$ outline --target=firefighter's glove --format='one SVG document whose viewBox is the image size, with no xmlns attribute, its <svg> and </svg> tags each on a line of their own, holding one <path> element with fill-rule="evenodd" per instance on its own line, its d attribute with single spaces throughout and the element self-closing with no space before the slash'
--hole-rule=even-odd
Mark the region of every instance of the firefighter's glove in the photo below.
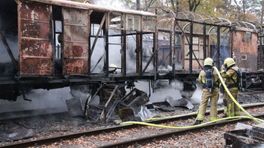
<svg viewBox="0 0 264 148">
<path fill-rule="evenodd" d="M 225 66 L 223 65 L 222 64 L 220 73 L 227 71 L 226 70 Z"/>
<path fill-rule="evenodd" d="M 221 70 L 220 74 L 223 75 L 227 74 L 226 73 L 226 71 L 225 70 Z"/>
</svg>

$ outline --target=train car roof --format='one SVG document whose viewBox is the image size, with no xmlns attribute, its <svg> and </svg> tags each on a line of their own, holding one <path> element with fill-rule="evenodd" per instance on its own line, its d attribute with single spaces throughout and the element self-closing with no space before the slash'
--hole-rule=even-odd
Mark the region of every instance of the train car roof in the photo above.
<svg viewBox="0 0 264 148">
<path fill-rule="evenodd" d="M 83 3 L 66 0 L 20 0 L 21 2 L 26 1 L 30 1 L 42 3 L 56 5 L 66 7 L 81 9 L 92 10 L 103 12 L 115 12 L 131 14 L 135 15 L 148 16 L 156 16 L 156 15 L 150 12 L 143 11 L 131 10 L 122 8 L 118 9 L 113 8 L 109 7 L 92 4 L 87 3 Z"/>
</svg>

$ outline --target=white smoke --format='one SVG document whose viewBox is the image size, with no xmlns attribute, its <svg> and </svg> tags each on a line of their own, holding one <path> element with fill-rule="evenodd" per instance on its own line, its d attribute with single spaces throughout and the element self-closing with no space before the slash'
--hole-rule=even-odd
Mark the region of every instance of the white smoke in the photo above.
<svg viewBox="0 0 264 148">
<path fill-rule="evenodd" d="M 32 90 L 28 93 L 26 93 L 26 98 L 31 100 L 33 101 L 27 101 L 23 100 L 23 96 L 22 95 L 18 97 L 16 102 L 10 102 L 6 100 L 1 100 L 0 103 L 0 109 L 1 107 L 0 113 L 9 112 L 19 111 L 24 110 L 35 110 L 48 109 L 52 109 L 52 111 L 47 110 L 47 112 L 63 112 L 67 111 L 67 106 L 66 108 L 65 100 L 72 98 L 69 87 L 68 87 L 63 88 L 50 90 L 46 90 L 40 89 Z"/>
<path fill-rule="evenodd" d="M 148 103 L 159 102 L 165 101 L 166 98 L 170 97 L 174 99 L 174 100 L 178 100 L 182 98 L 181 93 L 181 92 L 183 89 L 183 84 L 179 81 L 176 80 L 170 84 L 169 85 L 169 81 L 165 80 L 160 80 L 159 82 L 154 85 L 159 88 L 154 89 L 154 93 L 152 89 L 151 90 L 150 102 Z M 136 83 L 135 82 L 135 87 L 149 94 L 149 83 L 145 81 L 140 81 Z"/>
<path fill-rule="evenodd" d="M 4 21 L 1 15 L 0 16 L 0 31 L 5 37 L 11 50 L 12 50 L 12 52 L 16 60 L 18 60 L 18 39 L 17 35 L 15 35 L 12 33 L 5 33 L 5 26 L 9 25 L 7 24 L 4 25 L 2 24 Z M 6 63 L 11 62 L 11 60 L 5 47 L 2 42 L 2 40 L 0 40 L 0 63 Z M 8 21 L 7 23 L 9 23 Z"/>
<path fill-rule="evenodd" d="M 103 71 L 105 52 L 104 48 L 105 48 L 104 38 L 98 38 L 98 39 L 95 46 L 94 51 L 91 58 L 91 67 L 92 73 L 99 73 Z M 127 73 L 135 73 L 136 71 L 136 43 L 136 39 L 135 35 L 131 36 L 128 36 L 127 39 L 126 63 L 126 69 Z M 112 64 L 116 65 L 117 67 L 121 68 L 121 37 L 109 37 L 109 66 Z M 143 37 L 145 37 L 143 41 L 143 54 L 142 69 L 144 69 L 153 52 L 152 53 L 153 43 L 148 35 Z M 92 34 L 96 34 L 99 28 L 99 25 L 95 24 L 96 25 L 92 25 Z M 154 71 L 153 70 L 153 62 L 151 62 L 146 70 L 146 72 Z M 109 34 L 120 34 L 120 31 L 113 29 L 109 31 Z M 93 45 L 94 39 L 95 38 L 91 38 L 91 42 Z M 97 62 L 101 59 L 99 63 Z"/>
<path fill-rule="evenodd" d="M 194 103 L 195 104 L 199 104 L 201 100 L 202 94 L 202 90 L 198 85 L 197 88 L 194 92 L 191 98 L 193 104 Z"/>
<path fill-rule="evenodd" d="M 9 47 L 10 47 L 11 50 L 15 59 L 18 60 L 18 40 L 17 36 L 11 35 L 7 35 L 5 36 Z M 5 46 L 4 46 L 2 41 L 0 39 L 0 63 L 4 63 L 11 62 L 11 59 L 9 55 Z"/>
<path fill-rule="evenodd" d="M 197 104 L 199 104 L 202 98 L 202 88 L 198 85 L 197 84 L 197 88 L 194 92 L 194 93 L 191 98 L 192 103 Z M 219 97 L 218 104 L 222 104 L 223 100 L 223 94 L 220 93 Z"/>
</svg>

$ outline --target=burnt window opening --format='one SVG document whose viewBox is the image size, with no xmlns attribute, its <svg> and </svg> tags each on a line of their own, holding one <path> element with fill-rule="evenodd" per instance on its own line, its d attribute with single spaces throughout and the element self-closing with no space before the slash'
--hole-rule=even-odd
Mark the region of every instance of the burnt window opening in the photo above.
<svg viewBox="0 0 264 148">
<path fill-rule="evenodd" d="M 52 19 L 53 24 L 54 40 L 54 57 L 55 73 L 58 74 L 62 74 L 62 59 L 63 41 L 63 23 L 62 8 L 57 6 L 53 6 L 52 8 L 53 16 L 53 21 Z"/>
<path fill-rule="evenodd" d="M 61 53 L 61 51 L 63 39 L 62 30 L 62 21 L 55 20 L 54 25 L 55 23 L 54 27 L 55 25 L 55 58 L 56 60 L 60 60 L 61 58 L 62 51 Z"/>
<path fill-rule="evenodd" d="M 90 71 L 93 73 L 99 73 L 103 72 L 104 67 L 105 51 L 105 47 L 104 47 L 106 43 L 105 40 L 105 34 L 103 30 L 104 30 L 105 25 L 105 21 L 104 17 L 105 13 L 97 12 L 96 13 L 95 11 L 91 13 L 90 19 L 91 23 L 90 30 L 90 47 L 91 57 L 89 57 L 93 60 L 91 60 L 91 64 Z M 102 26 L 99 25 L 103 22 Z M 96 51 L 97 52 L 92 52 L 92 51 Z M 98 33 L 98 37 L 97 34 L 97 32 Z M 98 32 L 99 31 L 99 34 Z"/>
<path fill-rule="evenodd" d="M 17 5 L 15 1 L 16 0 L 1 0 L 0 3 L 0 31 L 3 38 L 0 37 L 0 75 L 3 76 L 12 76 L 16 74 L 17 69 L 18 65 L 17 66 L 18 56 L 18 20 Z"/>
</svg>

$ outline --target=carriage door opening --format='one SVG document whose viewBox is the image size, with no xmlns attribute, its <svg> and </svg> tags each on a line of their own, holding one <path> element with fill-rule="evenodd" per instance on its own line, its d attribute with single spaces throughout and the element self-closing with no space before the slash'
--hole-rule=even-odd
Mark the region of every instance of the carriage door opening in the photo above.
<svg viewBox="0 0 264 148">
<path fill-rule="evenodd" d="M 59 7 L 53 6 L 53 28 L 54 46 L 53 50 L 54 49 L 53 55 L 54 59 L 54 71 L 55 75 L 62 75 L 62 59 L 63 41 L 63 30 L 62 11 L 61 7 Z"/>
</svg>

